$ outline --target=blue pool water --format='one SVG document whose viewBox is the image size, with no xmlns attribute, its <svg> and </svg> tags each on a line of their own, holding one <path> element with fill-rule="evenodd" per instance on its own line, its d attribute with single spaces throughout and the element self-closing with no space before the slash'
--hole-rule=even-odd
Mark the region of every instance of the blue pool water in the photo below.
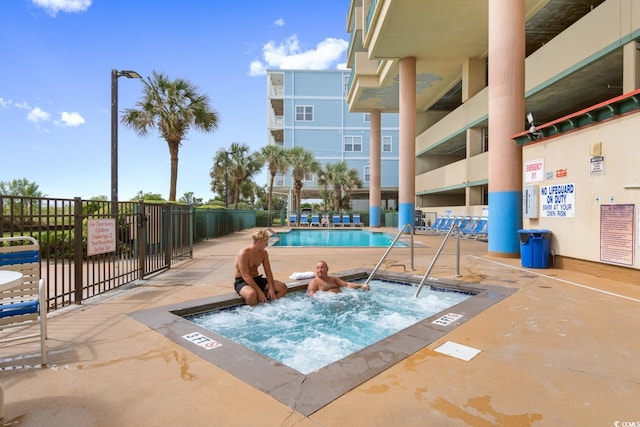
<svg viewBox="0 0 640 427">
<path fill-rule="evenodd" d="M 372 232 L 360 229 L 354 229 L 350 230 L 346 229 L 312 229 L 304 230 L 296 229 L 288 232 L 283 232 L 277 233 L 280 239 L 274 246 L 303 247 L 303 246 L 314 247 L 388 247 L 392 242 L 395 236 L 379 232 Z M 400 242 L 396 242 L 396 247 L 407 247 L 407 244 Z"/>
<path fill-rule="evenodd" d="M 196 324 L 263 354 L 304 374 L 311 373 L 366 347 L 418 322 L 470 298 L 471 294 L 424 287 L 418 299 L 414 298 L 415 286 L 378 280 L 371 280 L 371 291 L 365 292 L 348 289 L 339 294 L 319 292 L 312 297 L 303 292 L 294 292 L 279 300 L 253 307 L 241 306 L 186 317 Z"/>
</svg>

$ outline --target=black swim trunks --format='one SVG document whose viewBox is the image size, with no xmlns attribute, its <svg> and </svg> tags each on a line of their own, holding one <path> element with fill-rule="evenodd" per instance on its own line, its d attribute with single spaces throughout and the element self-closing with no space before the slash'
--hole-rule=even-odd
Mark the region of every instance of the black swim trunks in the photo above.
<svg viewBox="0 0 640 427">
<path fill-rule="evenodd" d="M 266 290 L 268 283 L 267 279 L 261 275 L 252 278 L 263 292 Z M 240 290 L 245 286 L 249 286 L 241 276 L 235 279 L 234 287 L 237 293 L 240 294 Z"/>
</svg>

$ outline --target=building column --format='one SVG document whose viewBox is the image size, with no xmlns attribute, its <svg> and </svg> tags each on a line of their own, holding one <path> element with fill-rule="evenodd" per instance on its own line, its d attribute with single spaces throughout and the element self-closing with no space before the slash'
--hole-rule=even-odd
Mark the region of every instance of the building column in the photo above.
<svg viewBox="0 0 640 427">
<path fill-rule="evenodd" d="M 399 65 L 399 183 L 398 218 L 398 230 L 408 223 L 414 225 L 415 199 L 415 167 L 416 159 L 415 153 L 416 109 L 416 57 L 411 57 L 400 58 Z"/>
<path fill-rule="evenodd" d="M 623 50 L 623 93 L 631 92 L 640 88 L 640 43 L 634 40 L 624 45 Z"/>
<path fill-rule="evenodd" d="M 369 227 L 380 227 L 381 223 L 381 113 L 378 109 L 370 112 L 370 171 L 369 194 Z"/>
<path fill-rule="evenodd" d="M 489 0 L 489 57 L 489 99 L 488 103 L 489 119 L 489 141 L 488 164 L 489 188 L 489 232 L 488 253 L 493 256 L 519 257 L 520 244 L 517 232 L 522 226 L 522 153 L 520 147 L 510 138 L 523 130 L 525 119 L 524 81 L 525 71 L 525 33 L 524 0 Z"/>
</svg>

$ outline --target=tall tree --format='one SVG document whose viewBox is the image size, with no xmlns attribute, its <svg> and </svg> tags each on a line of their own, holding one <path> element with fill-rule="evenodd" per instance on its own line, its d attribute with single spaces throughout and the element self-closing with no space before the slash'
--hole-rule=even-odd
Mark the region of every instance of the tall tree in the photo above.
<svg viewBox="0 0 640 427">
<path fill-rule="evenodd" d="M 176 195 L 178 168 L 178 157 L 179 149 L 191 126 L 203 132 L 211 132 L 218 128 L 219 114 L 211 107 L 208 95 L 199 93 L 199 88 L 185 79 L 170 80 L 167 75 L 154 71 L 152 76 L 143 81 L 144 86 L 142 99 L 136 103 L 137 108 L 125 110 L 121 120 L 124 125 L 133 129 L 141 136 L 146 136 L 151 129 L 158 129 L 168 145 L 171 164 L 169 201 L 176 201 Z"/>
<path fill-rule="evenodd" d="M 300 216 L 300 201 L 301 191 L 306 174 L 316 172 L 320 169 L 320 165 L 315 159 L 314 155 L 300 146 L 298 146 L 288 150 L 287 155 L 292 172 L 292 175 L 294 183 L 294 190 L 296 198 L 295 209 L 298 219 Z"/>
<path fill-rule="evenodd" d="M 233 184 L 234 208 L 238 210 L 238 205 L 241 193 L 243 181 L 248 180 L 262 167 L 263 163 L 258 153 L 249 153 L 249 145 L 236 142 L 233 142 L 230 147 L 229 154 L 228 169 L 229 179 Z"/>
<path fill-rule="evenodd" d="M 272 204 L 273 186 L 275 177 L 278 172 L 285 174 L 289 164 L 286 154 L 286 150 L 282 146 L 274 144 L 270 144 L 261 148 L 260 154 L 261 158 L 266 164 L 270 175 L 268 195 L 268 226 L 272 225 L 271 220 Z"/>
<path fill-rule="evenodd" d="M 25 197 L 42 198 L 47 196 L 40 191 L 38 186 L 35 182 L 31 182 L 25 178 L 20 179 L 14 179 L 10 181 L 0 181 L 0 194 L 5 195 Z"/>
<path fill-rule="evenodd" d="M 333 210 L 340 210 L 344 208 L 348 208 L 348 205 L 344 202 L 349 200 L 347 193 L 354 187 L 360 188 L 362 185 L 357 169 L 348 169 L 347 163 L 344 161 L 332 164 L 327 164 L 325 167 L 324 178 L 327 183 L 333 187 Z"/>
</svg>

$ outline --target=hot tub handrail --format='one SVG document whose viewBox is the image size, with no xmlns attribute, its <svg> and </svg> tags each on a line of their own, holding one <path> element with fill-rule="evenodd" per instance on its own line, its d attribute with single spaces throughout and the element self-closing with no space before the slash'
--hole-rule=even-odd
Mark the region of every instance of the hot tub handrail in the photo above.
<svg viewBox="0 0 640 427">
<path fill-rule="evenodd" d="M 372 271 L 367 279 L 366 278 L 365 284 L 369 284 L 372 278 L 379 268 L 397 241 L 404 232 L 408 226 L 410 230 L 411 240 L 411 246 L 410 244 L 411 252 L 411 269 L 414 270 L 414 237 L 415 229 L 413 225 L 408 223 L 401 228 L 388 248 Z"/>
<path fill-rule="evenodd" d="M 454 230 L 456 230 L 457 241 L 456 254 L 456 277 L 460 277 L 459 270 L 459 265 L 460 249 L 459 245 L 460 239 L 460 231 L 458 225 L 453 225 L 448 231 L 443 240 L 440 246 L 436 252 L 432 261 L 421 280 L 419 284 L 416 292 L 414 298 L 417 298 L 433 267 L 449 237 L 451 236 Z"/>
</svg>

